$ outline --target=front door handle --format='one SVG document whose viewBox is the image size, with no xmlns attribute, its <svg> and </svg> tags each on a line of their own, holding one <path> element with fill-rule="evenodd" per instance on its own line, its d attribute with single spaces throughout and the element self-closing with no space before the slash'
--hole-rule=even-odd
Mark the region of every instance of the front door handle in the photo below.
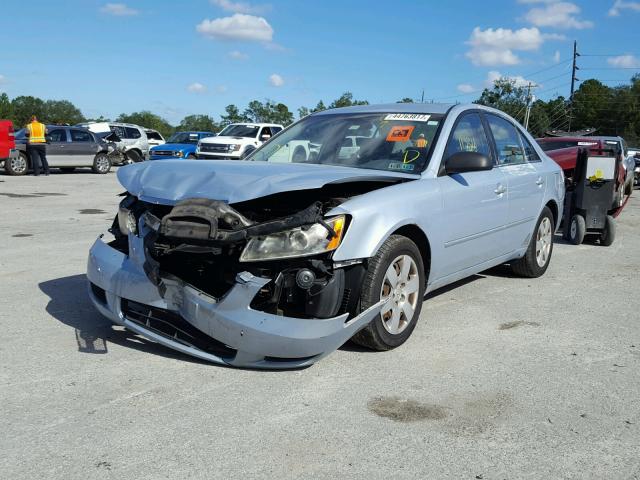
<svg viewBox="0 0 640 480">
<path fill-rule="evenodd" d="M 501 184 L 498 184 L 495 190 L 494 189 L 495 194 L 500 195 L 506 193 L 507 189 L 506 187 Z"/>
<path fill-rule="evenodd" d="M 536 185 L 541 186 L 544 184 L 544 181 L 542 177 L 539 177 L 536 181 Z"/>
</svg>

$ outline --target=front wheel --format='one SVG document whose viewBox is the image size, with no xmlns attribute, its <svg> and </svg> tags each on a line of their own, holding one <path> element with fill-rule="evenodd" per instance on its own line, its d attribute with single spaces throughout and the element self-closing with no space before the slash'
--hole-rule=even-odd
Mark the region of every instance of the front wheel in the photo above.
<svg viewBox="0 0 640 480">
<path fill-rule="evenodd" d="M 548 207 L 544 207 L 536 225 L 534 232 L 526 252 L 524 256 L 512 263 L 512 269 L 517 275 L 530 278 L 536 278 L 543 275 L 548 267 L 553 249 L 553 237 L 555 229 L 553 215 Z"/>
<path fill-rule="evenodd" d="M 577 214 L 572 217 L 570 225 L 569 234 L 569 239 L 572 244 L 576 245 L 580 245 L 583 241 L 586 234 L 586 223 L 584 217 Z"/>
<path fill-rule="evenodd" d="M 417 246 L 408 238 L 393 234 L 384 243 L 374 257 L 370 259 L 360 295 L 360 306 L 363 311 L 382 300 L 386 300 L 379 315 L 368 325 L 351 338 L 355 343 L 376 350 L 389 350 L 402 344 L 409 338 L 415 327 L 421 311 L 425 286 L 425 273 L 423 260 Z"/>
<path fill-rule="evenodd" d="M 111 162 L 108 156 L 104 153 L 100 153 L 95 156 L 92 168 L 93 172 L 99 174 L 105 174 L 109 172 L 111 168 Z"/>
<path fill-rule="evenodd" d="M 8 175 L 19 176 L 25 175 L 28 170 L 28 160 L 27 155 L 23 152 L 19 152 L 19 155 L 16 157 L 9 158 L 5 160 L 5 170 Z"/>
</svg>

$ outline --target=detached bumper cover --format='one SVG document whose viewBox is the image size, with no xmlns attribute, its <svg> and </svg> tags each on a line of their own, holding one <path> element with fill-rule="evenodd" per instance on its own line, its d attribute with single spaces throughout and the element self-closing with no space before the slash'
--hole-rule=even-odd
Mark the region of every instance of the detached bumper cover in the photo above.
<svg viewBox="0 0 640 480">
<path fill-rule="evenodd" d="M 90 282 L 104 291 L 104 295 L 96 294 L 95 287 L 89 288 L 89 296 L 98 310 L 113 321 L 151 340 L 176 350 L 211 362 L 239 367 L 262 368 L 293 368 L 311 365 L 338 348 L 379 314 L 384 302 L 378 303 L 351 320 L 347 320 L 347 314 L 328 319 L 303 319 L 279 316 L 251 309 L 250 304 L 256 294 L 270 279 L 254 276 L 246 271 L 238 274 L 235 285 L 219 300 L 174 277 L 162 279 L 166 288 L 162 296 L 145 274 L 142 266 L 145 260 L 142 239 L 133 235 L 129 235 L 129 256 L 110 247 L 99 237 L 91 248 L 88 261 L 87 275 Z M 123 306 L 128 300 L 176 314 L 205 335 L 227 346 L 233 354 L 216 354 L 206 351 L 133 321 L 123 311 Z"/>
</svg>

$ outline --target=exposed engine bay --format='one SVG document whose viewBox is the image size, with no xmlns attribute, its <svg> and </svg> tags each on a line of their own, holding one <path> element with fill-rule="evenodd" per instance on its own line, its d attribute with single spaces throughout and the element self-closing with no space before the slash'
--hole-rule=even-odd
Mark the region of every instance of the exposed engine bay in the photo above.
<svg viewBox="0 0 640 480">
<path fill-rule="evenodd" d="M 145 202 L 129 194 L 121 201 L 119 213 L 110 230 L 116 238 L 111 246 L 128 254 L 127 231 L 134 231 L 141 222 L 148 230 L 144 237 L 146 255 L 145 272 L 163 296 L 163 279 L 175 277 L 216 298 L 224 296 L 234 284 L 238 273 L 247 271 L 256 276 L 271 279 L 254 298 L 251 307 L 256 310 L 298 318 L 330 318 L 339 314 L 356 312 L 360 286 L 365 274 L 366 260 L 355 261 L 348 265 L 336 265 L 332 260 L 332 245 L 338 246 L 350 219 L 345 215 L 341 223 L 324 216 L 333 208 L 352 197 L 402 181 L 396 178 L 388 181 L 361 181 L 329 184 L 317 189 L 284 192 L 230 205 L 222 201 L 200 198 L 181 200 L 173 206 Z M 289 252 L 279 259 L 270 246 L 278 241 L 293 243 L 301 249 L 299 254 Z M 309 252 L 313 242 L 325 245 L 324 250 Z"/>
</svg>

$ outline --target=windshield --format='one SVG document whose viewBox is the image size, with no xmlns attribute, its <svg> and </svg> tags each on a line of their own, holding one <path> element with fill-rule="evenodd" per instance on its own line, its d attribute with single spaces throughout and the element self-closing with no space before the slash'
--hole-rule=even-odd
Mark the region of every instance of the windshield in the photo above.
<svg viewBox="0 0 640 480">
<path fill-rule="evenodd" d="M 392 113 L 381 114 L 328 114 L 308 117 L 300 121 L 267 143 L 247 159 L 256 161 L 306 163 L 333 165 L 419 174 L 426 166 L 443 115 Z"/>
<path fill-rule="evenodd" d="M 249 137 L 256 138 L 259 128 L 258 126 L 248 125 L 228 125 L 217 135 L 220 136 Z"/>
<path fill-rule="evenodd" d="M 182 132 L 177 132 L 168 139 L 166 143 L 171 144 L 187 144 L 185 143 L 197 144 L 200 136 L 196 133 Z"/>
</svg>

